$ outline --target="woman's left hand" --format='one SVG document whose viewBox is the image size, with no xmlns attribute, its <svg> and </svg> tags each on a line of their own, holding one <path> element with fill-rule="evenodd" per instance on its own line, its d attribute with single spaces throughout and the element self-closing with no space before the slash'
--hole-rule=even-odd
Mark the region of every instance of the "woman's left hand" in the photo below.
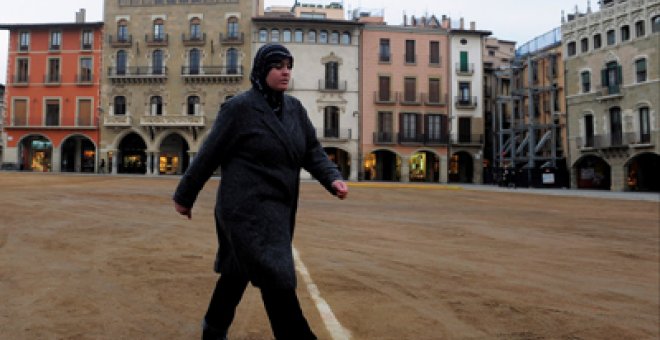
<svg viewBox="0 0 660 340">
<path fill-rule="evenodd" d="M 338 180 L 336 180 L 332 182 L 332 186 L 335 190 L 335 193 L 338 198 L 343 200 L 347 197 L 348 193 L 348 186 L 344 181 Z"/>
</svg>

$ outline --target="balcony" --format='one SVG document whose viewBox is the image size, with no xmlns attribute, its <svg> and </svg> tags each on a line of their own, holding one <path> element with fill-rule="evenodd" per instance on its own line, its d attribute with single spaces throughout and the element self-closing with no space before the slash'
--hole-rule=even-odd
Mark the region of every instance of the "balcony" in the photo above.
<svg viewBox="0 0 660 340">
<path fill-rule="evenodd" d="M 124 67 L 120 68 L 114 67 L 108 67 L 108 78 L 114 83 L 164 83 L 167 79 L 167 67 L 139 66 L 135 66 L 133 67 Z"/>
<path fill-rule="evenodd" d="M 650 134 L 642 134 L 634 132 L 622 134 L 609 134 L 595 135 L 587 137 L 580 137 L 576 138 L 577 148 L 583 151 L 588 151 L 598 149 L 623 148 L 632 147 L 640 147 L 653 146 Z"/>
<path fill-rule="evenodd" d="M 391 55 L 388 53 L 379 53 L 379 63 L 383 63 L 387 64 L 391 63 Z"/>
<path fill-rule="evenodd" d="M 30 81 L 30 77 L 26 74 L 18 74 L 20 75 L 15 75 L 13 78 L 12 86 L 17 87 L 24 87 L 28 86 Z"/>
<path fill-rule="evenodd" d="M 181 76 L 186 83 L 204 83 L 208 84 L 213 83 L 232 83 L 241 81 L 243 77 L 243 66 L 202 66 L 196 67 L 186 66 L 182 66 L 181 71 Z"/>
<path fill-rule="evenodd" d="M 122 48 L 131 47 L 132 45 L 132 35 L 130 35 L 114 37 L 112 35 L 108 35 L 108 43 L 109 43 L 111 47 L 118 48 Z"/>
<path fill-rule="evenodd" d="M 597 97 L 597 100 L 603 101 L 601 100 L 615 99 L 619 99 L 623 97 L 623 93 L 621 91 L 621 87 L 618 85 L 613 85 L 609 86 L 605 86 L 601 87 L 599 93 Z"/>
<path fill-rule="evenodd" d="M 397 93 L 393 92 L 380 91 L 376 91 L 375 93 L 374 91 L 374 103 L 376 104 L 387 105 L 392 105 L 396 103 L 397 97 Z"/>
<path fill-rule="evenodd" d="M 160 34 L 156 35 L 152 34 L 145 34 L 145 41 L 148 47 L 163 47 L 168 45 L 168 42 L 169 38 L 168 34 Z"/>
<path fill-rule="evenodd" d="M 244 43 L 244 33 L 242 32 L 240 33 L 232 33 L 225 35 L 224 36 L 221 32 L 219 36 L 219 40 L 222 44 L 229 45 L 240 45 Z"/>
<path fill-rule="evenodd" d="M 318 82 L 318 90 L 324 92 L 345 92 L 347 88 L 347 81 L 339 82 L 341 81 L 332 81 L 325 79 L 320 79 Z"/>
<path fill-rule="evenodd" d="M 456 73 L 457 75 L 462 76 L 472 76 L 474 72 L 474 64 L 472 63 L 467 64 L 461 63 L 456 63 L 455 65 Z"/>
<path fill-rule="evenodd" d="M 424 143 L 424 134 L 418 133 L 409 134 L 399 132 L 397 135 L 398 135 L 398 144 L 417 145 L 423 145 Z"/>
<path fill-rule="evenodd" d="M 452 141 L 451 139 L 452 144 L 461 145 L 482 145 L 483 143 L 483 134 L 460 134 L 457 136 L 453 136 Z"/>
<path fill-rule="evenodd" d="M 424 137 L 424 145 L 430 145 L 428 146 L 439 145 L 448 145 L 449 143 L 449 135 L 445 133 L 441 134 L 425 134 Z"/>
<path fill-rule="evenodd" d="M 188 34 L 182 33 L 182 41 L 184 46 L 204 46 L 206 43 L 206 33 L 198 34 Z"/>
<path fill-rule="evenodd" d="M 351 140 L 352 136 L 352 129 L 327 129 L 317 128 L 316 131 L 317 136 L 320 141 L 333 142 L 343 142 Z"/>
<path fill-rule="evenodd" d="M 61 84 L 61 78 L 59 74 L 48 74 L 44 76 L 44 84 L 47 86 L 60 86 Z"/>
<path fill-rule="evenodd" d="M 205 127 L 205 116 L 190 115 L 186 116 L 181 115 L 177 116 L 165 116 L 161 115 L 159 116 L 144 116 L 140 117 L 140 126 L 155 127 Z"/>
<path fill-rule="evenodd" d="M 93 85 L 93 75 L 89 74 L 77 74 L 76 77 L 76 84 L 79 85 Z"/>
<path fill-rule="evenodd" d="M 397 94 L 397 95 L 399 99 L 399 104 L 404 105 L 410 105 L 414 106 L 417 105 L 421 105 L 421 94 L 419 93 L 411 93 L 407 94 L 404 92 L 400 93 Z"/>
<path fill-rule="evenodd" d="M 130 127 L 132 122 L 131 117 L 132 116 L 124 115 L 107 115 L 109 116 L 104 116 L 103 122 L 104 126 L 109 127 Z"/>
<path fill-rule="evenodd" d="M 424 105 L 431 106 L 444 106 L 446 105 L 446 101 L 442 100 L 442 96 L 439 94 L 430 95 L 426 93 L 422 93 L 422 100 L 424 104 Z"/>
<path fill-rule="evenodd" d="M 374 132 L 373 135 L 373 144 L 376 145 L 391 145 L 395 144 L 394 139 L 394 133 L 392 132 Z"/>
<path fill-rule="evenodd" d="M 477 104 L 477 97 L 475 96 L 472 97 L 456 96 L 454 101 L 456 109 L 472 109 L 476 108 Z"/>
</svg>

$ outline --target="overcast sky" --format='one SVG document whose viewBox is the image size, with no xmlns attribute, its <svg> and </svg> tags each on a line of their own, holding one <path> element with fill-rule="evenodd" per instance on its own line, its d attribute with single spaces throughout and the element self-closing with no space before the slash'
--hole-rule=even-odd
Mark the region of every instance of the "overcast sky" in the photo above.
<svg viewBox="0 0 660 340">
<path fill-rule="evenodd" d="M 344 9 L 351 10 L 358 8 L 383 9 L 387 23 L 395 25 L 401 24 L 404 12 L 408 17 L 413 16 L 435 15 L 439 18 L 443 15 L 448 15 L 454 20 L 464 17 L 466 24 L 475 20 L 477 29 L 490 31 L 499 39 L 515 41 L 520 45 L 561 25 L 561 16 L 562 10 L 567 13 L 575 11 L 576 4 L 582 13 L 586 10 L 588 0 L 435 0 L 344 0 Z M 0 4 L 0 23 L 40 23 L 75 22 L 75 12 L 84 7 L 87 13 L 87 21 L 102 21 L 103 0 L 26 0 L 12 1 L 2 0 Z M 7 73 L 8 31 L 0 31 L 0 84 L 5 84 Z M 295 0 L 265 0 L 265 6 L 278 5 L 292 5 Z M 302 0 L 301 3 L 329 3 L 331 0 Z M 592 6 L 595 11 L 597 6 L 594 0 Z"/>
</svg>

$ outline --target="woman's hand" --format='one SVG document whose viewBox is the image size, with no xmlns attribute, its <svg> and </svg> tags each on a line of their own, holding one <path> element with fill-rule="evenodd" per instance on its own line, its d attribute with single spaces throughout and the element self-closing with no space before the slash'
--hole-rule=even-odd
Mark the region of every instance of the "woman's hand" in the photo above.
<svg viewBox="0 0 660 340">
<path fill-rule="evenodd" d="M 343 200 L 347 197 L 348 193 L 348 188 L 347 184 L 343 181 L 339 180 L 336 180 L 332 182 L 332 186 L 335 190 L 335 193 L 338 198 Z"/>
<path fill-rule="evenodd" d="M 176 211 L 180 214 L 188 217 L 188 219 L 191 219 L 192 215 L 192 209 L 181 205 L 176 202 L 174 202 L 174 206 Z"/>
</svg>

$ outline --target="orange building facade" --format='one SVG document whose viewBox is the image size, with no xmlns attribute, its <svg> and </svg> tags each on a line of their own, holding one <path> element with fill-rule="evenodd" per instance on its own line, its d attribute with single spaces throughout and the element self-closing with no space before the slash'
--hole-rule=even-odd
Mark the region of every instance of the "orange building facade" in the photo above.
<svg viewBox="0 0 660 340">
<path fill-rule="evenodd" d="M 368 22 L 363 26 L 360 57 L 361 61 L 360 111 L 362 168 L 360 179 L 367 180 L 390 181 L 447 182 L 448 120 L 450 108 L 448 104 L 449 78 L 448 32 L 435 17 L 431 17 L 400 26 L 394 26 Z"/>
<path fill-rule="evenodd" d="M 3 168 L 44 172 L 94 172 L 98 171 L 97 154 L 99 139 L 99 124 L 98 113 L 100 90 L 102 34 L 103 22 L 84 23 L 84 11 L 76 13 L 76 23 L 20 24 L 0 24 L 0 29 L 10 31 L 6 92 L 6 112 L 4 120 L 4 137 Z"/>
</svg>

